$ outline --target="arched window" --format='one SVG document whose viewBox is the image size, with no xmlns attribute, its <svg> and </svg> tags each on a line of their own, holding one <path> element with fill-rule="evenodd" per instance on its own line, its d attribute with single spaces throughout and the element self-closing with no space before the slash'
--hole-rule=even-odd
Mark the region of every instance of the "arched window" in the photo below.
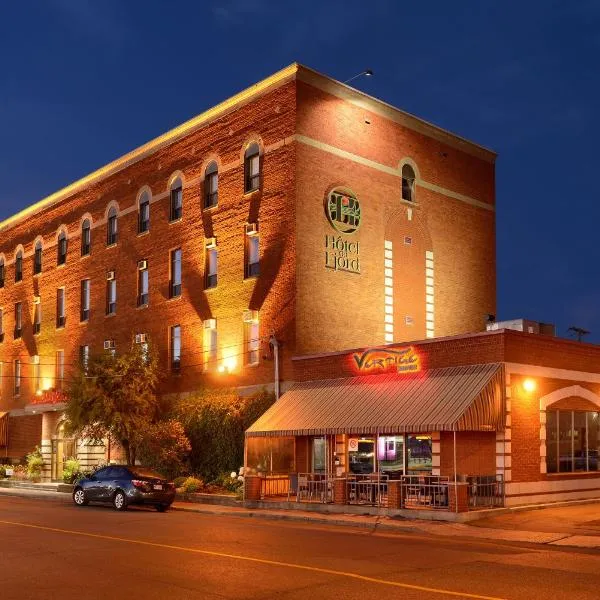
<svg viewBox="0 0 600 600">
<path fill-rule="evenodd" d="M 209 208 L 218 205 L 218 166 L 216 161 L 210 162 L 205 171 L 204 184 L 204 208 Z"/>
<path fill-rule="evenodd" d="M 42 255 L 43 249 L 41 240 L 37 240 L 35 244 L 34 249 L 34 264 L 33 271 L 34 275 L 41 273 L 42 269 Z"/>
<path fill-rule="evenodd" d="M 22 250 L 18 250 L 15 257 L 15 282 L 22 281 L 23 275 L 23 254 Z"/>
<path fill-rule="evenodd" d="M 144 191 L 139 198 L 138 226 L 138 233 L 143 233 L 149 231 L 150 221 L 150 198 L 148 192 Z"/>
<path fill-rule="evenodd" d="M 402 199 L 411 202 L 415 202 L 415 173 L 412 167 L 408 164 L 404 164 L 402 167 Z"/>
<path fill-rule="evenodd" d="M 63 265 L 66 263 L 67 255 L 67 236 L 64 230 L 59 233 L 57 244 L 57 265 Z"/>
<path fill-rule="evenodd" d="M 81 228 L 81 256 L 88 256 L 91 252 L 91 224 L 90 219 L 86 218 L 83 222 Z"/>
<path fill-rule="evenodd" d="M 4 257 L 0 256 L 0 288 L 4 288 L 5 274 L 5 262 Z M 2 331 L 0 328 L 0 335 Z"/>
<path fill-rule="evenodd" d="M 182 182 L 180 176 L 173 179 L 170 185 L 170 222 L 182 219 Z"/>
<path fill-rule="evenodd" d="M 115 206 L 112 206 L 108 212 L 107 227 L 107 246 L 113 245 L 117 243 L 118 236 L 117 223 L 117 210 Z"/>
<path fill-rule="evenodd" d="M 244 161 L 245 183 L 244 189 L 245 193 L 251 192 L 257 190 L 260 185 L 260 153 L 259 146 L 256 142 L 252 142 L 247 148 L 244 155 Z"/>
</svg>

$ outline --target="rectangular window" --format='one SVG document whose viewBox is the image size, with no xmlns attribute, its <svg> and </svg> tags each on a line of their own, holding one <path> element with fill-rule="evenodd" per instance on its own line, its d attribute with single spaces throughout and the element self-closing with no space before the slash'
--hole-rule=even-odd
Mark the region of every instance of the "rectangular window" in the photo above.
<svg viewBox="0 0 600 600">
<path fill-rule="evenodd" d="M 23 275 L 23 261 L 22 254 L 19 252 L 16 257 L 15 262 L 15 282 L 17 282 L 22 281 Z"/>
<path fill-rule="evenodd" d="M 5 267 L 4 260 L 0 258 L 0 288 L 4 288 L 5 276 Z"/>
<path fill-rule="evenodd" d="M 205 288 L 208 289 L 216 287 L 218 282 L 218 252 L 215 246 L 207 247 L 206 249 L 205 282 Z"/>
<path fill-rule="evenodd" d="M 33 385 L 34 393 L 41 392 L 41 386 L 40 363 L 40 359 L 39 355 L 34 355 L 31 359 L 33 375 Z"/>
<path fill-rule="evenodd" d="M 150 209 L 150 204 L 147 196 L 140 202 L 139 210 L 138 233 L 143 233 L 149 231 Z"/>
<path fill-rule="evenodd" d="M 19 397 L 21 386 L 21 362 L 18 358 L 14 362 L 14 395 Z"/>
<path fill-rule="evenodd" d="M 39 297 L 34 298 L 34 312 L 33 327 L 33 331 L 34 335 L 40 334 L 41 329 L 41 318 L 42 320 L 41 311 L 41 302 Z"/>
<path fill-rule="evenodd" d="M 90 314 L 90 279 L 85 279 L 81 281 L 81 297 L 80 320 L 83 322 L 89 320 Z"/>
<path fill-rule="evenodd" d="M 181 351 L 181 329 L 180 325 L 175 325 L 170 328 L 170 349 L 171 371 L 180 371 Z"/>
<path fill-rule="evenodd" d="M 64 350 L 56 350 L 56 380 L 55 387 L 59 390 L 63 388 L 64 376 Z"/>
<path fill-rule="evenodd" d="M 17 339 L 21 338 L 22 334 L 22 304 L 23 303 L 19 302 L 15 304 L 15 319 L 14 338 Z"/>
<path fill-rule="evenodd" d="M 90 224 L 88 220 L 86 220 L 82 228 L 81 239 L 81 256 L 86 256 L 90 254 L 91 250 L 91 228 Z"/>
<path fill-rule="evenodd" d="M 148 262 L 144 260 L 140 260 L 138 264 L 138 289 L 137 306 L 148 306 L 149 293 L 148 290 L 149 281 L 148 276 Z"/>
<path fill-rule="evenodd" d="M 378 436 L 377 458 L 379 466 L 381 472 L 390 474 L 390 478 L 396 478 L 404 473 L 404 436 L 400 435 L 393 436 Z"/>
<path fill-rule="evenodd" d="M 80 367 L 86 375 L 88 371 L 89 361 L 89 345 L 81 345 L 79 348 L 79 363 Z"/>
<path fill-rule="evenodd" d="M 215 319 L 210 319 L 205 321 L 204 322 L 203 342 L 204 354 L 204 371 L 215 370 L 217 365 L 217 345 L 218 339 L 216 321 Z"/>
<path fill-rule="evenodd" d="M 107 280 L 106 297 L 106 315 L 112 315 L 116 314 L 117 290 L 116 283 L 116 279 L 113 272 Z"/>
<path fill-rule="evenodd" d="M 182 286 L 182 253 L 181 249 L 176 249 L 171 251 L 170 258 L 170 297 L 173 298 L 181 296 Z"/>
<path fill-rule="evenodd" d="M 0 308 L 0 343 L 4 341 L 4 337 L 3 320 L 4 315 L 3 314 L 3 309 Z"/>
<path fill-rule="evenodd" d="M 259 276 L 259 237 L 258 233 L 246 234 L 246 250 L 245 252 L 246 256 L 245 277 L 247 278 Z"/>
<path fill-rule="evenodd" d="M 42 247 L 40 241 L 36 246 L 34 252 L 34 269 L 33 271 L 34 275 L 42 273 Z"/>
<path fill-rule="evenodd" d="M 61 328 L 65 326 L 65 288 L 57 288 L 57 307 L 56 311 L 57 315 L 56 322 L 56 327 Z"/>
<path fill-rule="evenodd" d="M 406 439 L 407 465 L 407 474 L 411 474 L 432 471 L 432 439 L 431 435 L 413 434 L 409 434 Z"/>
<path fill-rule="evenodd" d="M 244 314 L 244 344 L 245 348 L 244 357 L 244 363 L 247 365 L 254 365 L 259 363 L 259 352 L 260 344 L 258 311 L 246 311 Z"/>
<path fill-rule="evenodd" d="M 181 219 L 182 215 L 182 188 L 178 187 L 171 190 L 170 195 L 170 221 L 175 221 Z"/>
<path fill-rule="evenodd" d="M 547 473 L 580 472 L 592 472 L 600 470 L 598 458 L 600 434 L 600 421 L 598 412 L 571 411 L 565 410 L 552 410 L 546 412 L 546 469 Z"/>
<path fill-rule="evenodd" d="M 206 174 L 205 179 L 205 208 L 210 208 L 218 205 L 218 173 L 215 166 L 215 170 L 211 172 Z"/>
</svg>

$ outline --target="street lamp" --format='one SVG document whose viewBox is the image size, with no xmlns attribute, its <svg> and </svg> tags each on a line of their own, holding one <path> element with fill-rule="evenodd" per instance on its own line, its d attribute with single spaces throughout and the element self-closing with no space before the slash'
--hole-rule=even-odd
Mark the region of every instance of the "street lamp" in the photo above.
<svg viewBox="0 0 600 600">
<path fill-rule="evenodd" d="M 372 70 L 370 69 L 366 69 L 358 74 L 343 82 L 344 84 L 348 84 L 349 82 L 362 76 L 370 77 L 374 74 Z"/>
</svg>

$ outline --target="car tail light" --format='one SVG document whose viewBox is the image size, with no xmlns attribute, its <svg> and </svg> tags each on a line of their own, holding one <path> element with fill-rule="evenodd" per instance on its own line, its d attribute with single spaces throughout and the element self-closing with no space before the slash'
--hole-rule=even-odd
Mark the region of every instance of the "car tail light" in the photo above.
<svg viewBox="0 0 600 600">
<path fill-rule="evenodd" d="M 132 480 L 132 484 L 137 488 L 142 490 L 143 491 L 149 491 L 151 490 L 151 486 L 148 482 L 141 480 L 134 480 L 136 479 Z"/>
</svg>

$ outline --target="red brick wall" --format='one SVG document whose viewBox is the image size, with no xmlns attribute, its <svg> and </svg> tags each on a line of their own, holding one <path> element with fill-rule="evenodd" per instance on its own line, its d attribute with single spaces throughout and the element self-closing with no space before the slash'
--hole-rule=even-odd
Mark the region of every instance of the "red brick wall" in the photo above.
<svg viewBox="0 0 600 600">
<path fill-rule="evenodd" d="M 494 475 L 496 471 L 496 447 L 495 432 L 457 432 L 457 473 L 465 475 Z M 454 477 L 454 448 L 452 432 L 440 432 L 440 475 Z"/>
<path fill-rule="evenodd" d="M 38 414 L 16 417 L 9 417 L 9 442 L 6 454 L 8 458 L 17 459 L 21 459 L 27 454 L 34 450 L 35 446 L 40 444 L 41 440 L 42 426 L 42 414 Z"/>
<path fill-rule="evenodd" d="M 182 325 L 182 367 L 180 376 L 167 376 L 163 383 L 164 391 L 188 391 L 206 384 L 243 385 L 270 383 L 273 379 L 273 360 L 262 360 L 262 354 L 269 354 L 268 335 L 274 331 L 282 342 L 280 370 L 282 378 L 291 378 L 289 358 L 295 351 L 295 314 L 294 145 L 288 142 L 295 129 L 295 86 L 291 81 L 113 175 L 19 223 L 1 234 L 0 250 L 11 262 L 18 243 L 25 247 L 23 282 L 14 284 L 14 266 L 7 266 L 5 288 L 0 290 L 0 307 L 4 308 L 5 342 L 0 344 L 0 360 L 6 361 L 0 392 L 0 410 L 26 405 L 34 394 L 30 356 L 41 356 L 42 376 L 53 383 L 56 349 L 65 350 L 65 363 L 69 366 L 77 364 L 79 345 L 89 344 L 93 352 L 102 351 L 103 340 L 113 338 L 118 349 L 128 348 L 134 333 L 145 332 L 157 345 L 165 374 L 168 368 L 168 332 L 170 325 Z M 202 321 L 216 317 L 222 357 L 233 356 L 237 362 L 236 374 L 228 377 L 203 375 Z M 243 192 L 243 147 L 250 139 L 258 139 L 268 151 L 262 158 L 262 182 L 260 191 L 245 196 Z M 257 367 L 242 368 L 243 336 L 242 312 L 248 309 L 260 310 L 261 360 Z M 244 280 L 245 222 L 258 222 L 260 236 L 261 272 L 259 279 Z M 214 158 L 219 162 L 219 207 L 201 211 L 201 180 L 208 161 Z M 219 250 L 219 283 L 216 289 L 204 291 L 205 237 L 216 237 Z M 168 182 L 174 171 L 182 171 L 184 180 L 182 221 L 169 224 Z M 154 197 L 165 196 L 151 204 L 150 233 L 138 236 L 136 197 L 141 187 L 148 185 Z M 183 293 L 180 299 L 169 300 L 169 250 L 182 247 Z M 136 309 L 137 281 L 136 264 L 141 259 L 148 259 L 150 282 L 150 309 Z M 119 240 L 116 247 L 106 248 L 105 212 L 110 201 L 117 201 L 121 212 L 118 222 Z M 80 224 L 85 213 L 90 213 L 94 223 L 91 257 L 80 258 Z M 91 277 L 91 316 L 88 324 L 79 324 L 80 280 Z M 116 271 L 117 287 L 117 315 L 105 317 L 106 271 Z M 57 267 L 55 238 L 59 225 L 65 225 L 70 235 L 66 267 Z M 56 288 L 66 286 L 66 328 L 56 330 Z M 12 361 L 19 356 L 23 362 L 22 398 L 12 399 Z M 33 277 L 33 242 L 38 234 L 44 237 L 43 274 Z M 12 341 L 14 302 L 23 301 L 23 340 Z M 32 335 L 33 295 L 42 296 L 42 326 L 40 336 Z"/>
</svg>

